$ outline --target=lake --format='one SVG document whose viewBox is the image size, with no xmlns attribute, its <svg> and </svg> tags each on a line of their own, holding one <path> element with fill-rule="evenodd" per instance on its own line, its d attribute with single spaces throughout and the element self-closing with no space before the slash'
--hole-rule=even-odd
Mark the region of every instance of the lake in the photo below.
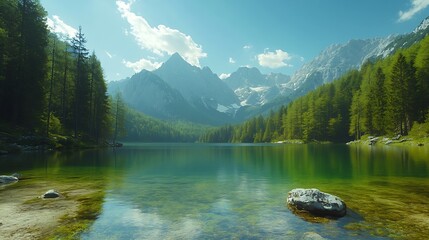
<svg viewBox="0 0 429 240">
<path fill-rule="evenodd" d="M 314 232 L 328 239 L 421 239 L 429 236 L 429 149 L 425 147 L 403 147 L 386 146 L 382 147 L 337 145 L 247 144 L 148 144 L 130 143 L 119 149 L 88 150 L 66 153 L 26 153 L 18 155 L 0 157 L 0 174 L 22 173 L 24 179 L 14 185 L 0 187 L 0 207 L 7 207 L 5 200 L 26 189 L 33 194 L 53 188 L 65 193 L 66 197 L 55 201 L 67 201 L 67 195 L 82 188 L 95 188 L 102 193 L 101 212 L 79 238 L 84 239 L 299 239 Z M 347 215 L 341 219 L 316 222 L 305 220 L 288 209 L 286 199 L 288 191 L 297 188 L 315 188 L 339 196 L 345 201 L 349 210 Z"/>
</svg>

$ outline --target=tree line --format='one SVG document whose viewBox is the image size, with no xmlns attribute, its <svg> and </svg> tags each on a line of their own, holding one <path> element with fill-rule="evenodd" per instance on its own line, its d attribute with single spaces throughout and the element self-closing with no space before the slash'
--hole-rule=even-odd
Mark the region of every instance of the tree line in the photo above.
<svg viewBox="0 0 429 240">
<path fill-rule="evenodd" d="M 376 136 L 387 135 L 408 135 L 410 131 L 416 134 L 429 135 L 429 35 L 421 41 L 406 49 L 399 50 L 395 54 L 384 59 L 369 61 L 362 66 L 360 70 L 352 70 L 332 83 L 322 85 L 315 90 L 283 107 L 265 117 L 259 116 L 251 119 L 240 125 L 234 126 L 229 125 L 208 132 L 199 139 L 203 142 L 270 142 L 297 139 L 308 141 L 321 141 L 344 142 L 354 139 L 359 139 L 364 135 L 372 135 Z"/>
<path fill-rule="evenodd" d="M 112 117 L 109 113 L 110 107 L 105 80 L 100 62 L 94 52 L 90 53 L 86 47 L 86 40 L 81 27 L 72 39 L 63 39 L 49 32 L 46 23 L 46 13 L 38 0 L 1 0 L 0 5 L 0 119 L 0 126 L 3 132 L 12 129 L 23 134 L 50 135 L 55 134 L 72 136 L 78 140 L 88 140 L 98 143 L 107 138 L 111 131 Z"/>
<path fill-rule="evenodd" d="M 126 135 L 122 135 L 120 139 L 127 141 L 150 142 L 196 142 L 199 138 L 208 128 L 208 126 L 180 121 L 163 121 L 147 116 L 140 112 L 130 109 L 132 108 L 125 107 L 126 110 L 125 115 L 125 120 L 123 123 L 123 128 L 126 132 Z"/>
</svg>

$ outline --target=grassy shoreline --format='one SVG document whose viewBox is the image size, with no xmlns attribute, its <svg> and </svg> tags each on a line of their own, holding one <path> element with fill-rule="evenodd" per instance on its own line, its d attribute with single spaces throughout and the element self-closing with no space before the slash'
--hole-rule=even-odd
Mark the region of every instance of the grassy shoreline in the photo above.
<svg viewBox="0 0 429 240">
<path fill-rule="evenodd" d="M 12 185 L 3 186 L 0 206 L 2 210 L 0 213 L 1 223 L 0 239 L 79 239 L 81 234 L 87 230 L 98 217 L 101 212 L 105 194 L 104 187 L 104 180 L 86 181 L 78 182 L 67 179 L 56 179 L 44 180 L 35 176 L 30 175 L 29 178 L 18 182 Z M 62 197 L 55 199 L 42 199 L 39 195 L 44 193 L 48 189 L 53 187 L 61 193 Z M 9 196 L 13 196 L 12 200 Z"/>
</svg>

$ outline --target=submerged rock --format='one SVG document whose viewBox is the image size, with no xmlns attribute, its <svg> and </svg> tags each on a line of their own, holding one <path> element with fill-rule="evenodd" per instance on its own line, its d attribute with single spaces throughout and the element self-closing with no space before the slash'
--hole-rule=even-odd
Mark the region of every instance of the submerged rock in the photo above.
<svg viewBox="0 0 429 240">
<path fill-rule="evenodd" d="M 44 195 L 43 193 L 42 198 L 57 198 L 61 196 L 56 190 L 50 189 L 52 190 L 48 190 Z"/>
<path fill-rule="evenodd" d="M 16 178 L 18 177 L 5 175 L 0 175 L 0 184 L 7 184 L 11 183 L 16 182 L 20 179 Z"/>
<path fill-rule="evenodd" d="M 22 178 L 22 174 L 18 173 L 13 173 L 11 176 L 15 177 L 19 180 L 23 179 Z"/>
<path fill-rule="evenodd" d="M 306 232 L 306 234 L 305 232 L 301 238 L 301 240 L 325 240 L 327 239 L 323 237 L 317 233 L 313 232 Z"/>
<path fill-rule="evenodd" d="M 305 211 L 317 216 L 338 217 L 342 217 L 346 215 L 346 205 L 343 200 L 336 196 L 326 193 L 322 192 L 317 189 L 304 189 L 299 188 L 291 190 L 288 194 L 287 201 L 289 206 L 292 210 L 296 210 Z"/>
</svg>

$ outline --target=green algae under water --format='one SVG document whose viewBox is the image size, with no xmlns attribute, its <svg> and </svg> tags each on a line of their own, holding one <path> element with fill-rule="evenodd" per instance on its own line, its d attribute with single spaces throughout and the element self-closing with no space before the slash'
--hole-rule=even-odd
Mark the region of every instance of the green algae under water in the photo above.
<svg viewBox="0 0 429 240">
<path fill-rule="evenodd" d="M 27 184 L 42 179 L 47 187 L 50 182 L 62 183 L 75 190 L 87 186 L 103 192 L 102 198 L 93 198 L 102 205 L 100 214 L 90 219 L 91 223 L 79 237 L 84 239 L 300 239 L 306 232 L 314 232 L 328 239 L 426 239 L 429 235 L 429 156 L 429 149 L 425 147 L 407 148 L 387 146 L 378 147 L 334 145 L 287 145 L 279 144 L 245 145 L 215 144 L 136 144 L 117 149 L 92 150 L 70 153 L 25 154 L 0 158 L 0 174 L 19 172 L 30 178 L 21 182 Z M 296 187 L 317 188 L 341 197 L 350 209 L 346 217 L 336 220 L 318 222 L 307 221 L 291 212 L 286 205 L 287 192 Z M 6 188 L 9 194 L 22 183 Z"/>
</svg>

